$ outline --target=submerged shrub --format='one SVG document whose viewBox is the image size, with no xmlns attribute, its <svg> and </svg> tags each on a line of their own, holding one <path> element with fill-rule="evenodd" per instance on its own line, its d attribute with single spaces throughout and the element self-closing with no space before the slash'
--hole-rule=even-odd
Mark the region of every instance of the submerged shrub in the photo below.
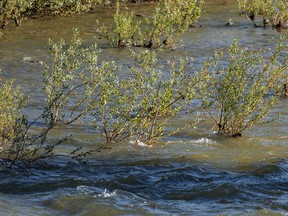
<svg viewBox="0 0 288 216">
<path fill-rule="evenodd" d="M 161 0 L 157 3 L 154 14 L 152 15 L 152 19 L 146 18 L 146 26 L 144 31 L 141 36 L 142 43 L 147 47 L 156 48 L 164 45 L 167 47 L 171 47 L 183 32 L 187 31 L 189 27 L 193 22 L 197 21 L 201 13 L 202 3 L 203 5 L 203 0 Z"/>
<path fill-rule="evenodd" d="M 64 48 L 65 42 L 62 38 L 57 44 L 50 40 L 52 61 L 50 65 L 46 64 L 43 73 L 43 89 L 46 95 L 46 116 L 52 126 L 58 123 L 65 124 L 70 124 L 85 116 L 88 112 L 95 108 L 98 101 L 96 88 L 106 79 L 106 77 L 111 75 L 115 69 L 114 65 L 109 62 L 102 62 L 101 65 L 98 61 L 98 56 L 100 52 L 96 45 L 94 45 L 88 48 L 81 48 L 81 41 L 78 30 L 74 29 L 70 45 L 66 48 Z"/>
<path fill-rule="evenodd" d="M 163 137 L 170 119 L 181 111 L 184 105 L 197 97 L 196 93 L 198 85 L 200 85 L 201 79 L 202 77 L 198 74 L 192 75 L 188 69 L 189 61 L 181 59 L 178 61 L 173 61 L 164 69 L 157 69 L 157 59 L 155 53 L 147 51 L 139 53 L 132 52 L 132 55 L 136 61 L 135 65 L 131 67 L 131 71 L 132 75 L 129 79 L 128 85 L 135 90 L 131 93 L 133 96 L 132 100 L 136 101 L 134 109 L 134 117 L 132 120 L 135 125 L 133 129 L 132 134 L 137 142 L 141 141 L 150 144 L 155 142 Z M 191 125 L 196 124 L 199 120 L 195 119 Z"/>
<path fill-rule="evenodd" d="M 133 123 L 131 120 L 133 117 L 133 110 L 135 106 L 135 100 L 133 100 L 131 92 L 129 90 L 130 86 L 125 85 L 125 82 L 119 79 L 116 73 L 113 78 L 108 80 L 100 87 L 99 104 L 96 111 L 93 115 L 95 119 L 95 125 L 97 129 L 101 131 L 106 143 L 114 143 L 123 141 L 129 138 L 131 134 Z"/>
<path fill-rule="evenodd" d="M 255 27 L 257 27 L 261 26 L 265 27 L 269 25 L 272 25 L 273 27 L 280 28 L 287 24 L 288 18 L 288 2 L 285 0 L 238 0 L 239 8 L 240 9 L 242 14 L 246 14 L 248 18 L 252 21 Z M 258 16 L 262 17 L 262 24 L 260 24 L 256 23 L 256 19 Z"/>
<path fill-rule="evenodd" d="M 181 34 L 188 30 L 189 26 L 194 22 L 197 21 L 201 13 L 201 8 L 204 0 L 165 0 L 161 0 L 156 3 L 155 13 L 153 13 L 152 18 L 146 18 L 144 24 L 142 22 L 144 30 L 139 28 L 139 22 L 133 22 L 134 13 L 120 13 L 118 0 L 116 6 L 117 6 L 116 13 L 114 16 L 114 25 L 111 34 L 104 24 L 100 24 L 97 20 L 99 26 L 98 32 L 100 36 L 106 39 L 114 46 L 118 47 L 127 45 L 144 46 L 142 47 L 157 48 L 164 46 L 170 48 L 175 42 Z M 138 32 L 138 35 L 134 35 Z"/>
<path fill-rule="evenodd" d="M 234 137 L 242 136 L 243 131 L 253 126 L 257 123 L 261 122 L 262 119 L 269 114 L 271 109 L 278 99 L 279 98 L 276 93 L 278 87 L 277 82 L 282 79 L 284 70 L 283 65 L 277 62 L 279 54 L 282 49 L 281 45 L 278 46 L 268 59 L 266 59 L 261 51 L 250 50 L 241 48 L 235 41 L 229 49 L 229 59 L 227 65 L 219 67 L 213 71 L 213 77 L 212 81 L 213 85 L 209 88 L 207 94 L 202 101 L 205 109 L 216 123 L 216 129 L 219 134 Z"/>
<path fill-rule="evenodd" d="M 1 145 L 0 146 L 8 140 L 11 140 L 15 138 L 16 134 L 16 130 L 15 126 L 17 123 L 18 119 L 21 119 L 22 117 L 21 111 L 23 107 L 24 103 L 24 98 L 19 87 L 15 87 L 14 82 L 14 80 L 6 81 L 5 81 L 1 77 L 0 84 L 0 132 L 1 142 L 0 140 Z"/>
<path fill-rule="evenodd" d="M 76 0 L 72 1 L 62 0 L 37 0 L 33 2 L 32 6 L 32 10 L 37 10 L 37 13 L 40 13 L 46 15 L 70 15 L 81 12 L 86 11 L 90 11 L 91 7 L 97 4 L 105 4 L 106 0 Z"/>
<path fill-rule="evenodd" d="M 155 52 L 145 51 L 138 53 L 131 51 L 131 55 L 135 60 L 135 64 L 131 65 L 125 74 L 126 78 L 116 77 L 101 88 L 100 107 L 94 116 L 101 122 L 99 126 L 102 130 L 107 142 L 118 142 L 130 138 L 131 141 L 138 143 L 143 142 L 147 144 L 155 143 L 165 135 L 167 136 L 166 127 L 171 119 L 182 110 L 184 106 L 193 100 L 198 97 L 200 89 L 205 81 L 207 74 L 202 72 L 192 74 L 189 70 L 189 65 L 190 61 L 182 59 L 178 61 L 173 60 L 165 69 L 159 69 Z M 183 128 L 194 125 L 198 123 L 198 119 L 197 118 L 188 125 L 183 126 Z"/>
<path fill-rule="evenodd" d="M 139 22 L 133 22 L 133 19 L 135 15 L 134 12 L 128 13 L 124 13 L 120 11 L 120 3 L 118 0 L 116 3 L 116 12 L 114 15 L 114 24 L 111 33 L 105 24 L 101 24 L 98 20 L 96 22 L 99 27 L 98 32 L 100 36 L 109 41 L 110 44 L 114 47 L 118 47 L 131 46 L 133 43 L 135 33 L 139 30 Z"/>
<path fill-rule="evenodd" d="M 34 126 L 34 123 L 38 120 L 43 117 L 42 114 L 36 119 L 29 124 L 27 117 L 22 114 L 23 105 L 25 101 L 19 87 L 15 87 L 13 79 L 9 81 L 1 81 L 0 84 L 0 156 L 3 162 L 8 166 L 12 166 L 18 161 L 24 162 L 25 164 L 36 160 L 40 158 L 46 157 L 51 155 L 53 150 L 55 146 L 59 144 L 62 141 L 52 144 L 48 144 L 44 141 L 46 141 L 46 137 L 51 128 L 50 126 L 45 126 L 41 129 Z"/>
</svg>

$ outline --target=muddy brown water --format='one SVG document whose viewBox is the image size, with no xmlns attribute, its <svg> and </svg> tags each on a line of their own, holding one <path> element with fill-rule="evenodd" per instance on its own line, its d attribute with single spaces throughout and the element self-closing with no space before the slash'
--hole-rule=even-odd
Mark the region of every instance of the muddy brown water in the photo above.
<svg viewBox="0 0 288 216">
<path fill-rule="evenodd" d="M 27 170 L 0 168 L 0 215 L 205 215 L 288 215 L 288 100 L 283 98 L 273 109 L 271 116 L 281 113 L 281 117 L 272 123 L 255 127 L 245 133 L 245 137 L 238 139 L 224 139 L 212 132 L 210 123 L 199 124 L 196 128 L 181 132 L 162 143 L 152 147 L 137 146 L 127 143 L 115 144 L 113 148 L 96 154 L 83 165 L 66 158 L 55 158 L 39 162 Z M 43 100 L 41 89 L 41 67 L 38 62 L 49 59 L 47 42 L 48 38 L 57 39 L 61 37 L 68 40 L 74 27 L 79 27 L 85 46 L 96 42 L 102 50 L 103 58 L 112 58 L 125 66 L 131 62 L 128 49 L 112 49 L 105 40 L 99 40 L 96 34 L 95 20 L 99 19 L 109 23 L 113 13 L 110 8 L 100 8 L 90 13 L 71 17 L 46 17 L 39 19 L 26 20 L 21 28 L 16 28 L 11 25 L 0 42 L 0 58 L 1 76 L 15 79 L 23 88 L 23 92 L 31 98 L 24 112 L 32 118 L 40 111 Z M 234 39 L 238 40 L 240 45 L 250 48 L 261 48 L 268 52 L 276 45 L 281 35 L 287 36 L 288 31 L 278 32 L 272 29 L 253 28 L 250 22 L 244 17 L 238 16 L 236 1 L 210 0 L 205 3 L 205 9 L 198 23 L 203 27 L 192 28 L 182 36 L 174 51 L 161 50 L 157 51 L 161 62 L 165 63 L 174 56 L 193 56 L 195 68 L 199 68 L 204 60 L 212 56 L 216 50 L 222 50 L 230 46 Z M 71 140 L 56 150 L 60 152 L 67 152 L 78 146 L 93 148 L 97 147 L 101 139 L 89 125 L 76 125 L 65 128 L 58 128 L 54 133 L 56 137 L 73 132 Z M 129 6 L 140 14 L 148 16 L 153 7 L 151 3 Z M 174 128 L 190 120 L 184 115 L 175 119 Z M 230 17 L 234 23 L 231 28 L 224 25 Z"/>
</svg>

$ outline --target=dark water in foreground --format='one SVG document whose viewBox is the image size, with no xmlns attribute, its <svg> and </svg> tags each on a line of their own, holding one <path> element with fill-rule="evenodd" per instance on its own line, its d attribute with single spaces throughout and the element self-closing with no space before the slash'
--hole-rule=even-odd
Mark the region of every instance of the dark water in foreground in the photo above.
<svg viewBox="0 0 288 216">
<path fill-rule="evenodd" d="M 83 164 L 61 157 L 37 162 L 29 169 L 16 168 L 11 170 L 1 166 L 0 173 L 0 215 L 36 215 L 154 215 L 288 215 L 288 99 L 279 102 L 270 115 L 281 113 L 281 118 L 270 124 L 253 128 L 240 139 L 224 139 L 211 132 L 211 125 L 207 123 L 200 125 L 192 130 L 184 131 L 176 135 L 169 140 L 153 147 L 137 146 L 127 143 L 118 144 L 90 158 Z M 55 39 L 62 37 L 68 39 L 73 27 L 79 27 L 85 45 L 97 42 L 103 50 L 104 58 L 114 58 L 125 66 L 129 63 L 129 51 L 125 49 L 111 49 L 106 41 L 96 39 L 95 19 L 111 20 L 111 9 L 104 8 L 88 14 L 74 17 L 45 18 L 26 21 L 20 29 L 12 28 L 6 30 L 4 38 L 0 42 L 0 58 L 1 76 L 14 79 L 23 86 L 24 93 L 30 95 L 30 101 L 24 112 L 31 116 L 40 109 L 43 98 L 41 91 L 41 68 L 37 61 L 48 59 L 47 41 L 49 37 Z M 287 35 L 287 31 L 280 32 L 270 29 L 254 29 L 247 19 L 237 15 L 237 3 L 233 1 L 207 0 L 203 14 L 199 22 L 203 27 L 189 30 L 182 38 L 176 51 L 159 50 L 160 63 L 176 55 L 193 57 L 196 69 L 208 57 L 212 56 L 214 51 L 228 47 L 235 39 L 239 39 L 239 44 L 247 47 L 261 48 L 268 52 L 275 46 L 281 35 Z M 61 153 L 68 152 L 74 147 L 83 146 L 90 148 L 98 148 L 100 138 L 89 127 L 83 126 L 72 126 L 73 136 L 71 141 L 56 150 Z M 146 3 L 143 7 L 135 6 L 141 14 L 149 14 L 152 6 Z M 188 116 L 179 116 L 174 125 L 188 123 Z M 233 19 L 235 25 L 230 28 L 224 26 L 229 17 Z M 63 136 L 67 131 L 61 128 L 55 132 L 55 136 Z"/>
<path fill-rule="evenodd" d="M 240 167 L 236 167 L 232 170 L 219 169 L 212 166 L 183 158 L 171 158 L 169 159 L 160 159 L 132 162 L 106 162 L 95 164 L 91 162 L 84 166 L 61 160 L 42 164 L 26 171 L 6 170 L 1 170 L 1 187 L 0 191 L 1 197 L 1 215 L 175 215 L 218 215 L 286 215 L 288 210 L 287 200 L 288 196 L 288 163 L 284 160 L 276 160 L 272 162 L 262 163 Z"/>
</svg>

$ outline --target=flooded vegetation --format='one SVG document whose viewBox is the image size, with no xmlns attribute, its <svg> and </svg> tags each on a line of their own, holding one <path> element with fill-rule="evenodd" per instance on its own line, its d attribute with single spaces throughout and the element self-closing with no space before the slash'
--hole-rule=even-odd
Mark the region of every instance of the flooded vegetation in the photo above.
<svg viewBox="0 0 288 216">
<path fill-rule="evenodd" d="M 257 125 L 244 132 L 244 136 L 236 138 L 220 136 L 212 129 L 215 124 L 212 118 L 205 120 L 201 116 L 197 125 L 175 133 L 168 138 L 164 137 L 153 145 L 129 139 L 116 143 L 111 143 L 103 146 L 104 139 L 92 123 L 94 119 L 89 115 L 81 121 L 68 125 L 58 125 L 49 132 L 47 143 L 54 143 L 68 135 L 67 140 L 55 147 L 55 152 L 58 156 L 40 159 L 26 167 L 19 163 L 11 169 L 1 164 L 0 196 L 1 202 L 1 213 L 5 215 L 288 215 L 288 145 L 288 100 L 284 97 L 277 101 L 269 115 L 264 120 L 280 116 L 268 124 Z M 71 38 L 72 28 L 79 28 L 84 49 L 95 43 L 102 49 L 99 61 L 115 60 L 115 65 L 123 66 L 119 76 L 124 79 L 134 61 L 128 48 L 112 48 L 108 41 L 99 37 L 97 21 L 112 24 L 114 12 L 110 7 L 99 6 L 89 13 L 70 17 L 47 17 L 26 20 L 20 28 L 10 25 L 0 40 L 0 58 L 1 76 L 7 80 L 14 79 L 16 84 L 20 84 L 23 95 L 30 98 L 23 111 L 32 120 L 40 115 L 45 105 L 45 94 L 43 90 L 43 67 L 42 62 L 51 63 L 48 37 L 57 42 L 62 37 L 68 42 Z M 154 50 L 158 57 L 158 67 L 165 70 L 174 59 L 193 58 L 188 70 L 199 71 L 205 61 L 213 56 L 215 52 L 226 52 L 236 38 L 240 46 L 255 50 L 262 49 L 265 56 L 270 56 L 282 36 L 287 37 L 288 30 L 278 31 L 272 28 L 254 28 L 246 17 L 239 16 L 237 1 L 210 0 L 204 3 L 202 12 L 196 27 L 190 28 L 181 36 L 173 49 L 160 49 Z M 196 119 L 198 113 L 187 108 L 169 120 L 166 130 L 172 132 Z M 154 3 L 147 2 L 128 5 L 128 9 L 135 11 L 137 21 L 141 21 L 145 17 L 150 15 L 154 8 Z M 79 161 L 69 157 L 70 152 L 81 147 L 81 151 L 96 150 Z M 46 122 L 38 121 L 34 130 L 41 129 Z M 133 51 L 139 53 L 147 48 L 131 47 Z M 221 60 L 221 65 L 225 65 L 228 61 Z M 283 44 L 287 44 L 287 38 L 283 38 Z"/>
</svg>

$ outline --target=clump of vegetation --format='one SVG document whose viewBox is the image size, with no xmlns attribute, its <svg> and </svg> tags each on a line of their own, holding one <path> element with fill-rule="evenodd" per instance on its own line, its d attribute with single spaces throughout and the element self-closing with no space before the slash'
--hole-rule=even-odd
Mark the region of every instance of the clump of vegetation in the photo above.
<svg viewBox="0 0 288 216">
<path fill-rule="evenodd" d="M 213 71 L 214 76 L 212 80 L 213 85 L 208 89 L 208 94 L 204 98 L 203 102 L 204 108 L 210 115 L 215 122 L 218 134 L 234 137 L 242 136 L 243 131 L 253 126 L 257 123 L 261 122 L 262 119 L 269 114 L 270 110 L 279 98 L 276 94 L 278 88 L 277 83 L 283 76 L 284 68 L 282 64 L 277 64 L 279 54 L 282 49 L 281 44 L 277 47 L 272 55 L 267 59 L 263 57 L 262 52 L 250 51 L 247 49 L 240 48 L 236 41 L 235 41 L 229 50 L 229 57 L 228 64 L 224 66 L 219 66 L 218 69 Z"/>
<path fill-rule="evenodd" d="M 46 1 L 40 0 L 38 0 L 33 2 L 32 6 L 32 10 L 37 10 L 37 14 L 38 13 L 45 15 L 72 15 L 76 13 L 88 11 L 94 6 L 100 4 L 104 4 L 107 2 L 104 0 L 76 0 L 72 1 L 62 0 L 44 0 Z"/>
<path fill-rule="evenodd" d="M 184 106 L 193 100 L 198 97 L 200 90 L 208 75 L 202 72 L 193 74 L 189 71 L 189 65 L 190 61 L 182 59 L 178 61 L 173 60 L 164 70 L 157 68 L 157 58 L 155 53 L 147 50 L 139 53 L 131 51 L 131 55 L 135 60 L 135 64 L 130 66 L 129 70 L 126 73 L 127 78 L 121 79 L 116 77 L 101 88 L 100 107 L 95 114 L 96 123 L 100 121 L 101 123 L 99 127 L 102 130 L 107 142 L 117 142 L 125 140 L 129 138 L 134 142 L 139 143 L 151 144 L 156 142 L 165 135 L 166 127 L 170 120 L 182 110 Z M 198 119 L 196 117 L 194 121 L 188 126 L 194 125 L 198 123 Z"/>
<path fill-rule="evenodd" d="M 135 14 L 134 12 L 129 13 L 129 12 L 124 13 L 120 11 L 120 3 L 118 0 L 116 3 L 116 12 L 114 15 L 114 24 L 112 28 L 112 31 L 109 31 L 109 30 L 105 24 L 101 24 L 98 20 L 96 22 L 99 27 L 98 32 L 100 36 L 101 37 L 109 41 L 110 44 L 114 47 L 118 47 L 131 46 L 134 42 L 135 33 L 140 30 L 139 29 L 139 22 L 135 22 L 133 21 Z"/>
<path fill-rule="evenodd" d="M 16 25 L 19 26 L 22 20 L 25 16 L 26 11 L 31 7 L 30 5 L 30 1 L 24 0 L 19 0 L 13 1 L 9 0 L 5 0 L 0 2 L 0 14 L 1 28 L 3 28 L 7 26 L 8 22 L 9 19 L 13 19 Z"/>
<path fill-rule="evenodd" d="M 286 23 L 287 25 L 288 17 L 288 2 L 285 0 L 264 0 L 266 1 L 260 0 L 238 0 L 239 8 L 240 9 L 242 14 L 246 14 L 248 18 L 252 21 L 255 27 L 265 27 L 269 25 L 271 25 L 276 28 L 282 28 Z M 262 24 L 256 23 L 256 19 L 258 16 L 263 18 L 262 19 Z"/>
<path fill-rule="evenodd" d="M 191 1 L 183 0 L 160 0 L 157 4 L 154 13 L 151 18 L 146 18 L 146 26 L 143 34 L 141 34 L 141 39 L 144 46 L 152 48 L 157 48 L 163 45 L 167 47 L 171 47 L 183 32 L 187 31 L 189 27 L 193 22 L 197 21 L 201 13 L 202 3 L 203 5 L 203 0 L 189 0 Z"/>
<path fill-rule="evenodd" d="M 77 0 L 73 1 L 59 0 L 33 0 L 35 1 L 27 0 L 4 0 L 0 2 L 0 23 L 1 23 L 0 27 L 3 28 L 7 26 L 9 19 L 13 20 L 17 26 L 20 26 L 22 20 L 31 16 L 39 14 L 44 15 L 70 15 L 84 11 L 88 11 L 91 7 L 97 4 L 102 4 L 106 2 L 103 0 Z"/>
<path fill-rule="evenodd" d="M 134 91 L 133 89 L 129 90 L 130 86 L 125 85 L 125 81 L 119 79 L 119 78 L 116 74 L 112 79 L 106 80 L 106 82 L 101 85 L 99 98 L 99 102 L 98 106 L 96 110 L 93 114 L 95 126 L 100 132 L 104 138 L 106 143 L 115 143 L 123 141 L 131 137 L 131 133 L 133 126 L 132 117 L 133 119 L 133 110 L 135 106 L 135 101 L 133 97 L 130 93 Z"/>
<path fill-rule="evenodd" d="M 6 141 L 7 140 L 11 140 L 15 138 L 17 133 L 16 130 L 15 126 L 18 120 L 22 118 L 21 110 L 22 110 L 24 104 L 24 100 L 23 93 L 22 95 L 19 87 L 14 87 L 14 80 L 6 81 L 4 81 L 4 78 L 1 78 L 0 83 L 0 135 L 1 139 L 0 144 L 1 142 L 1 148 L 3 148 L 2 143 L 3 145 Z"/>
<path fill-rule="evenodd" d="M 26 164 L 27 164 L 40 158 L 51 156 L 53 148 L 62 141 L 52 144 L 47 144 L 46 139 L 48 132 L 53 128 L 49 126 L 44 126 L 42 129 L 40 128 L 33 127 L 36 121 L 43 117 L 42 113 L 34 122 L 28 123 L 27 117 L 22 114 L 22 110 L 25 103 L 24 97 L 21 93 L 20 88 L 14 85 L 14 80 L 9 81 L 1 81 L 0 86 L 0 155 L 1 159 L 5 162 L 7 166 L 12 167 L 18 160 Z"/>
<path fill-rule="evenodd" d="M 117 8 L 114 17 L 114 25 L 112 29 L 112 33 L 110 33 L 106 26 L 97 22 L 99 26 L 98 32 L 100 36 L 108 40 L 114 47 L 119 47 L 127 45 L 131 46 L 132 45 L 153 48 L 158 48 L 162 46 L 169 48 L 174 44 L 181 34 L 188 30 L 189 26 L 200 17 L 203 0 L 192 0 L 188 1 L 184 0 L 161 0 L 156 3 L 155 11 L 151 18 L 145 18 L 144 30 L 139 29 L 139 22 L 133 22 L 134 12 L 130 13 L 120 13 L 120 4 L 118 0 L 116 4 Z M 138 35 L 134 35 L 138 32 Z"/>
<path fill-rule="evenodd" d="M 141 141 L 145 143 L 150 144 L 155 142 L 162 138 L 165 133 L 167 124 L 169 124 L 169 120 L 181 111 L 186 104 L 198 97 L 198 91 L 202 83 L 205 79 L 205 74 L 196 73 L 192 75 L 189 68 L 190 61 L 181 59 L 178 61 L 172 60 L 171 64 L 167 65 L 164 70 L 157 69 L 157 59 L 154 52 L 144 51 L 145 52 L 138 53 L 132 52 L 132 55 L 136 61 L 135 65 L 131 67 L 131 71 L 132 75 L 127 84 L 135 90 L 130 94 L 134 95 L 132 99 L 136 102 L 134 109 L 134 118 L 132 119 L 135 125 L 132 133 L 135 138 L 136 142 Z M 194 125 L 198 123 L 198 119 L 195 119 L 195 121 L 191 122 L 190 126 Z"/>
<path fill-rule="evenodd" d="M 98 63 L 99 50 L 95 45 L 88 48 L 81 48 L 81 41 L 79 37 L 79 32 L 75 28 L 70 45 L 65 49 L 65 41 L 62 39 L 57 43 L 50 41 L 51 49 L 51 61 L 48 65 L 44 63 L 43 78 L 43 89 L 46 96 L 46 104 L 42 112 L 36 119 L 31 122 L 27 117 L 21 114 L 23 103 L 23 97 L 20 92 L 19 88 L 13 88 L 13 80 L 4 84 L 1 83 L 0 96 L 1 101 L 0 106 L 1 111 L 0 116 L 1 148 L 1 156 L 11 167 L 18 161 L 28 164 L 39 159 L 52 156 L 54 148 L 68 138 L 66 136 L 55 142 L 50 142 L 47 137 L 52 129 L 58 124 L 71 124 L 85 116 L 88 112 L 95 108 L 96 104 L 99 104 L 97 96 L 99 95 L 97 89 L 104 80 L 107 81 L 108 77 L 114 74 L 115 67 L 112 62 L 106 62 Z M 40 126 L 35 126 L 37 122 L 41 122 Z"/>
<path fill-rule="evenodd" d="M 44 65 L 43 78 L 43 89 L 47 97 L 46 102 L 46 108 L 47 118 L 52 126 L 59 123 L 67 125 L 79 120 L 95 107 L 98 101 L 96 88 L 109 76 L 113 74 L 113 72 L 116 68 L 113 64 L 113 62 L 106 62 L 98 63 L 98 56 L 100 51 L 95 44 L 88 48 L 81 48 L 81 40 L 79 37 L 79 32 L 76 28 L 73 32 L 73 36 L 70 44 L 67 49 L 64 48 L 65 42 L 62 38 L 58 44 L 50 41 L 52 62 L 48 65 Z"/>
</svg>

